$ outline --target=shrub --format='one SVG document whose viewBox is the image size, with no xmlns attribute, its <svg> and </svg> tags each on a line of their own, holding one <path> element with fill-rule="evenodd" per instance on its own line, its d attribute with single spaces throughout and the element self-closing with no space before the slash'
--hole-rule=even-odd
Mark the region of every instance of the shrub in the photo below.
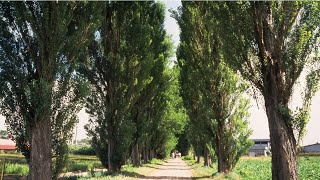
<svg viewBox="0 0 320 180">
<path fill-rule="evenodd" d="M 5 174 L 12 174 L 23 175 L 27 175 L 29 171 L 29 169 L 28 165 L 16 164 L 10 163 L 6 163 L 5 168 Z"/>
<path fill-rule="evenodd" d="M 96 155 L 95 150 L 90 146 L 83 146 L 79 147 L 75 147 L 71 148 L 71 154 L 80 155 Z"/>
<path fill-rule="evenodd" d="M 194 159 L 192 155 L 186 155 L 188 156 L 184 156 L 183 159 L 184 160 L 193 160 Z"/>
<path fill-rule="evenodd" d="M 67 172 L 82 171 L 87 171 L 88 169 L 88 164 L 84 163 L 78 163 L 72 162 L 74 163 L 70 163 L 68 164 L 70 165 L 66 166 L 66 170 Z"/>
</svg>

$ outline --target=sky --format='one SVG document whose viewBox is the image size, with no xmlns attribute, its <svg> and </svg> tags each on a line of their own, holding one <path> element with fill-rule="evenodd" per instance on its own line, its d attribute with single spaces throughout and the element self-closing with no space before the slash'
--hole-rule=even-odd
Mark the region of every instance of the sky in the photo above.
<svg viewBox="0 0 320 180">
<path fill-rule="evenodd" d="M 263 102 L 257 102 L 251 98 L 251 107 L 249 110 L 250 115 L 249 122 L 250 120 L 249 128 L 251 128 L 253 132 L 252 133 L 251 138 L 256 139 L 260 138 L 265 139 L 269 139 L 269 134 L 267 117 L 264 108 Z M 318 92 L 312 101 L 311 112 L 311 117 L 309 122 L 306 128 L 307 132 L 302 141 L 302 145 L 306 145 L 315 143 L 320 141 L 320 133 L 318 132 L 320 127 L 320 118 L 319 120 L 320 112 L 319 114 L 320 106 L 320 92 Z M 167 33 L 171 35 L 171 39 L 172 39 L 176 48 L 179 43 L 179 29 L 178 25 L 174 19 L 170 17 L 170 12 L 168 12 L 168 9 L 176 10 L 181 4 L 181 1 L 172 0 L 170 1 L 163 1 L 166 6 L 166 11 L 165 26 Z M 89 116 L 83 108 L 78 114 L 79 122 L 76 127 L 74 132 L 77 132 L 77 140 L 81 139 L 86 138 L 86 133 L 83 127 L 88 122 Z M 294 110 L 296 106 L 300 106 L 302 101 L 300 95 L 302 91 L 300 87 L 304 84 L 303 72 L 301 77 L 300 77 L 298 85 L 296 85 L 295 90 L 292 97 L 290 107 Z M 4 117 L 0 115 L 0 130 L 5 129 L 4 122 Z"/>
</svg>

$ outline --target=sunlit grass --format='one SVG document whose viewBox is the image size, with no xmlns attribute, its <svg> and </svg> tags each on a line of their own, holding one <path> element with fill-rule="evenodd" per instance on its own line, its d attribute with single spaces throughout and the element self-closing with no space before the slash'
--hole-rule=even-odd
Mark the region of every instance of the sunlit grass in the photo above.
<svg viewBox="0 0 320 180">
<path fill-rule="evenodd" d="M 131 165 L 124 165 L 119 173 L 109 174 L 108 172 L 100 173 L 102 172 L 97 172 L 93 174 L 87 176 L 81 177 L 72 177 L 64 178 L 64 180 L 134 180 L 141 179 L 148 175 L 157 169 L 166 162 L 158 159 L 154 159 L 149 162 L 151 163 L 143 164 L 139 167 L 134 167 Z"/>
<path fill-rule="evenodd" d="M 195 163 L 195 160 L 189 160 L 185 161 L 193 168 L 193 177 L 197 178 L 206 179 L 244 179 L 248 180 L 265 179 L 271 179 L 271 157 L 242 157 L 237 164 L 235 168 L 232 173 L 228 174 L 223 174 L 217 173 L 217 168 L 215 163 L 212 167 L 204 167 L 203 162 L 199 163 Z M 314 156 L 298 156 L 298 167 L 299 179 L 306 179 L 304 180 L 313 179 L 320 179 L 320 156 L 312 155 Z"/>
</svg>

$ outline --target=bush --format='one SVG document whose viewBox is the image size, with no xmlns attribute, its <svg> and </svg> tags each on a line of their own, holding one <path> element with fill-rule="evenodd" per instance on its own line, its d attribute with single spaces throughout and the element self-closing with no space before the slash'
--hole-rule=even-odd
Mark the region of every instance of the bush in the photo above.
<svg viewBox="0 0 320 180">
<path fill-rule="evenodd" d="M 69 172 L 80 171 L 85 172 L 83 171 L 88 171 L 92 172 L 95 168 L 103 168 L 103 166 L 99 163 L 91 161 L 69 161 L 68 164 L 65 169 L 65 172 Z"/>
<path fill-rule="evenodd" d="M 81 171 L 87 171 L 89 166 L 87 163 L 71 163 L 66 167 L 66 171 L 68 172 Z"/>
<path fill-rule="evenodd" d="M 23 175 L 27 175 L 29 171 L 29 169 L 28 165 L 17 164 L 13 163 L 6 163 L 5 168 L 5 174 L 12 174 Z"/>
<path fill-rule="evenodd" d="M 194 157 L 191 155 L 186 155 L 188 156 L 184 156 L 183 159 L 184 160 L 194 160 Z"/>
<path fill-rule="evenodd" d="M 96 155 L 95 150 L 90 146 L 83 146 L 79 147 L 72 147 L 70 151 L 71 154 L 80 155 Z"/>
</svg>

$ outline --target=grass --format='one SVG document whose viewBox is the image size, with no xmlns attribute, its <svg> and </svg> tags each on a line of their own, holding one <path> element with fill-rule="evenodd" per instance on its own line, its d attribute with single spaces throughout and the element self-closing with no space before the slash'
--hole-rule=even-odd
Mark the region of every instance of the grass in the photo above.
<svg viewBox="0 0 320 180">
<path fill-rule="evenodd" d="M 197 180 L 197 178 L 202 179 L 244 179 L 248 180 L 265 179 L 271 179 L 271 157 L 242 157 L 237 164 L 233 172 L 226 175 L 217 173 L 217 168 L 215 164 L 211 168 L 207 167 L 203 167 L 203 163 L 198 164 L 193 160 L 185 160 L 193 169 L 193 175 Z M 320 156 L 316 156 L 298 156 L 298 165 L 299 169 L 298 173 L 299 175 L 299 179 L 305 180 L 314 179 L 320 179 Z"/>
<path fill-rule="evenodd" d="M 0 160 L 1 164 L 0 168 L 0 172 L 2 172 L 2 164 L 4 160 L 5 162 L 5 169 L 4 173 L 8 175 L 10 174 L 19 175 L 27 175 L 29 170 L 29 168 L 24 157 L 24 156 L 17 154 L 0 154 Z"/>
<path fill-rule="evenodd" d="M 94 156 L 70 155 L 67 166 L 64 170 L 65 172 L 76 171 L 89 171 L 90 175 L 83 177 L 73 177 L 63 178 L 66 180 L 96 180 L 109 179 L 113 180 L 122 179 L 128 180 L 133 179 L 140 179 L 144 177 L 160 167 L 165 161 L 153 159 L 150 163 L 137 167 L 133 167 L 130 165 L 124 165 L 120 173 L 113 174 L 109 174 L 101 172 L 92 172 L 93 169 L 98 168 L 102 168 L 100 161 Z M 196 163 L 190 156 L 186 161 L 193 169 L 193 176 L 196 179 L 244 179 L 248 180 L 259 179 L 271 179 L 271 157 L 241 157 L 232 174 L 221 174 L 217 173 L 217 168 L 215 162 L 212 167 L 203 167 L 203 163 Z M 298 156 L 299 174 L 299 179 L 320 179 L 320 156 L 312 155 L 313 156 L 304 155 Z M 11 154 L 0 154 L 0 161 L 6 158 L 6 163 L 5 174 L 9 174 L 24 175 L 28 174 L 28 167 L 23 156 Z M 0 171 L 1 173 L 1 166 Z"/>
<path fill-rule="evenodd" d="M 24 176 L 28 174 L 29 170 L 29 169 L 28 165 L 24 164 L 8 163 L 6 163 L 5 168 L 5 174 L 8 175 L 20 175 Z M 2 172 L 2 162 L 1 165 L 0 172 Z"/>
<path fill-rule="evenodd" d="M 66 166 L 63 171 L 64 172 L 85 171 L 90 171 L 94 169 L 95 168 L 103 168 L 103 167 L 100 161 L 94 156 L 93 156 L 92 156 L 70 155 Z M 16 175 L 23 176 L 28 174 L 28 166 L 24 156 L 17 154 L 0 154 L 0 162 L 1 160 L 0 172 L 2 172 L 2 163 L 4 159 L 5 161 L 5 174 L 12 174 Z"/>
<path fill-rule="evenodd" d="M 90 156 L 76 155 L 78 156 L 71 155 L 68 160 L 67 163 L 66 167 L 64 168 L 63 172 L 67 172 L 82 171 L 91 171 L 92 169 L 99 168 L 103 168 L 103 167 L 100 161 L 94 156 Z"/>
<path fill-rule="evenodd" d="M 101 172 L 97 172 L 93 174 L 87 176 L 81 177 L 71 177 L 63 178 L 63 180 L 128 180 L 139 179 L 143 178 L 165 163 L 165 161 L 156 159 L 154 159 L 149 162 L 151 163 L 144 164 L 139 167 L 134 167 L 130 165 L 127 165 L 123 166 L 123 167 L 119 173 L 111 174 L 107 172 L 103 173 Z"/>
<path fill-rule="evenodd" d="M 142 178 L 161 166 L 165 161 L 154 159 L 148 164 L 144 164 L 139 167 L 133 167 L 130 165 L 125 165 L 119 173 L 115 174 L 111 174 L 100 172 L 94 172 L 94 169 L 99 168 L 104 168 L 98 158 L 94 156 L 74 155 L 70 155 L 66 166 L 62 172 L 89 172 L 90 175 L 83 177 L 75 177 L 61 178 L 67 180 L 95 180 L 110 179 L 115 180 L 120 179 L 118 180 L 127 179 L 127 180 L 134 179 L 138 179 Z M 27 176 L 29 168 L 23 155 L 15 154 L 0 154 L 0 160 L 2 165 L 2 160 L 6 159 L 5 160 L 6 164 L 5 165 L 5 175 Z M 2 170 L 0 165 L 0 173 Z"/>
</svg>

